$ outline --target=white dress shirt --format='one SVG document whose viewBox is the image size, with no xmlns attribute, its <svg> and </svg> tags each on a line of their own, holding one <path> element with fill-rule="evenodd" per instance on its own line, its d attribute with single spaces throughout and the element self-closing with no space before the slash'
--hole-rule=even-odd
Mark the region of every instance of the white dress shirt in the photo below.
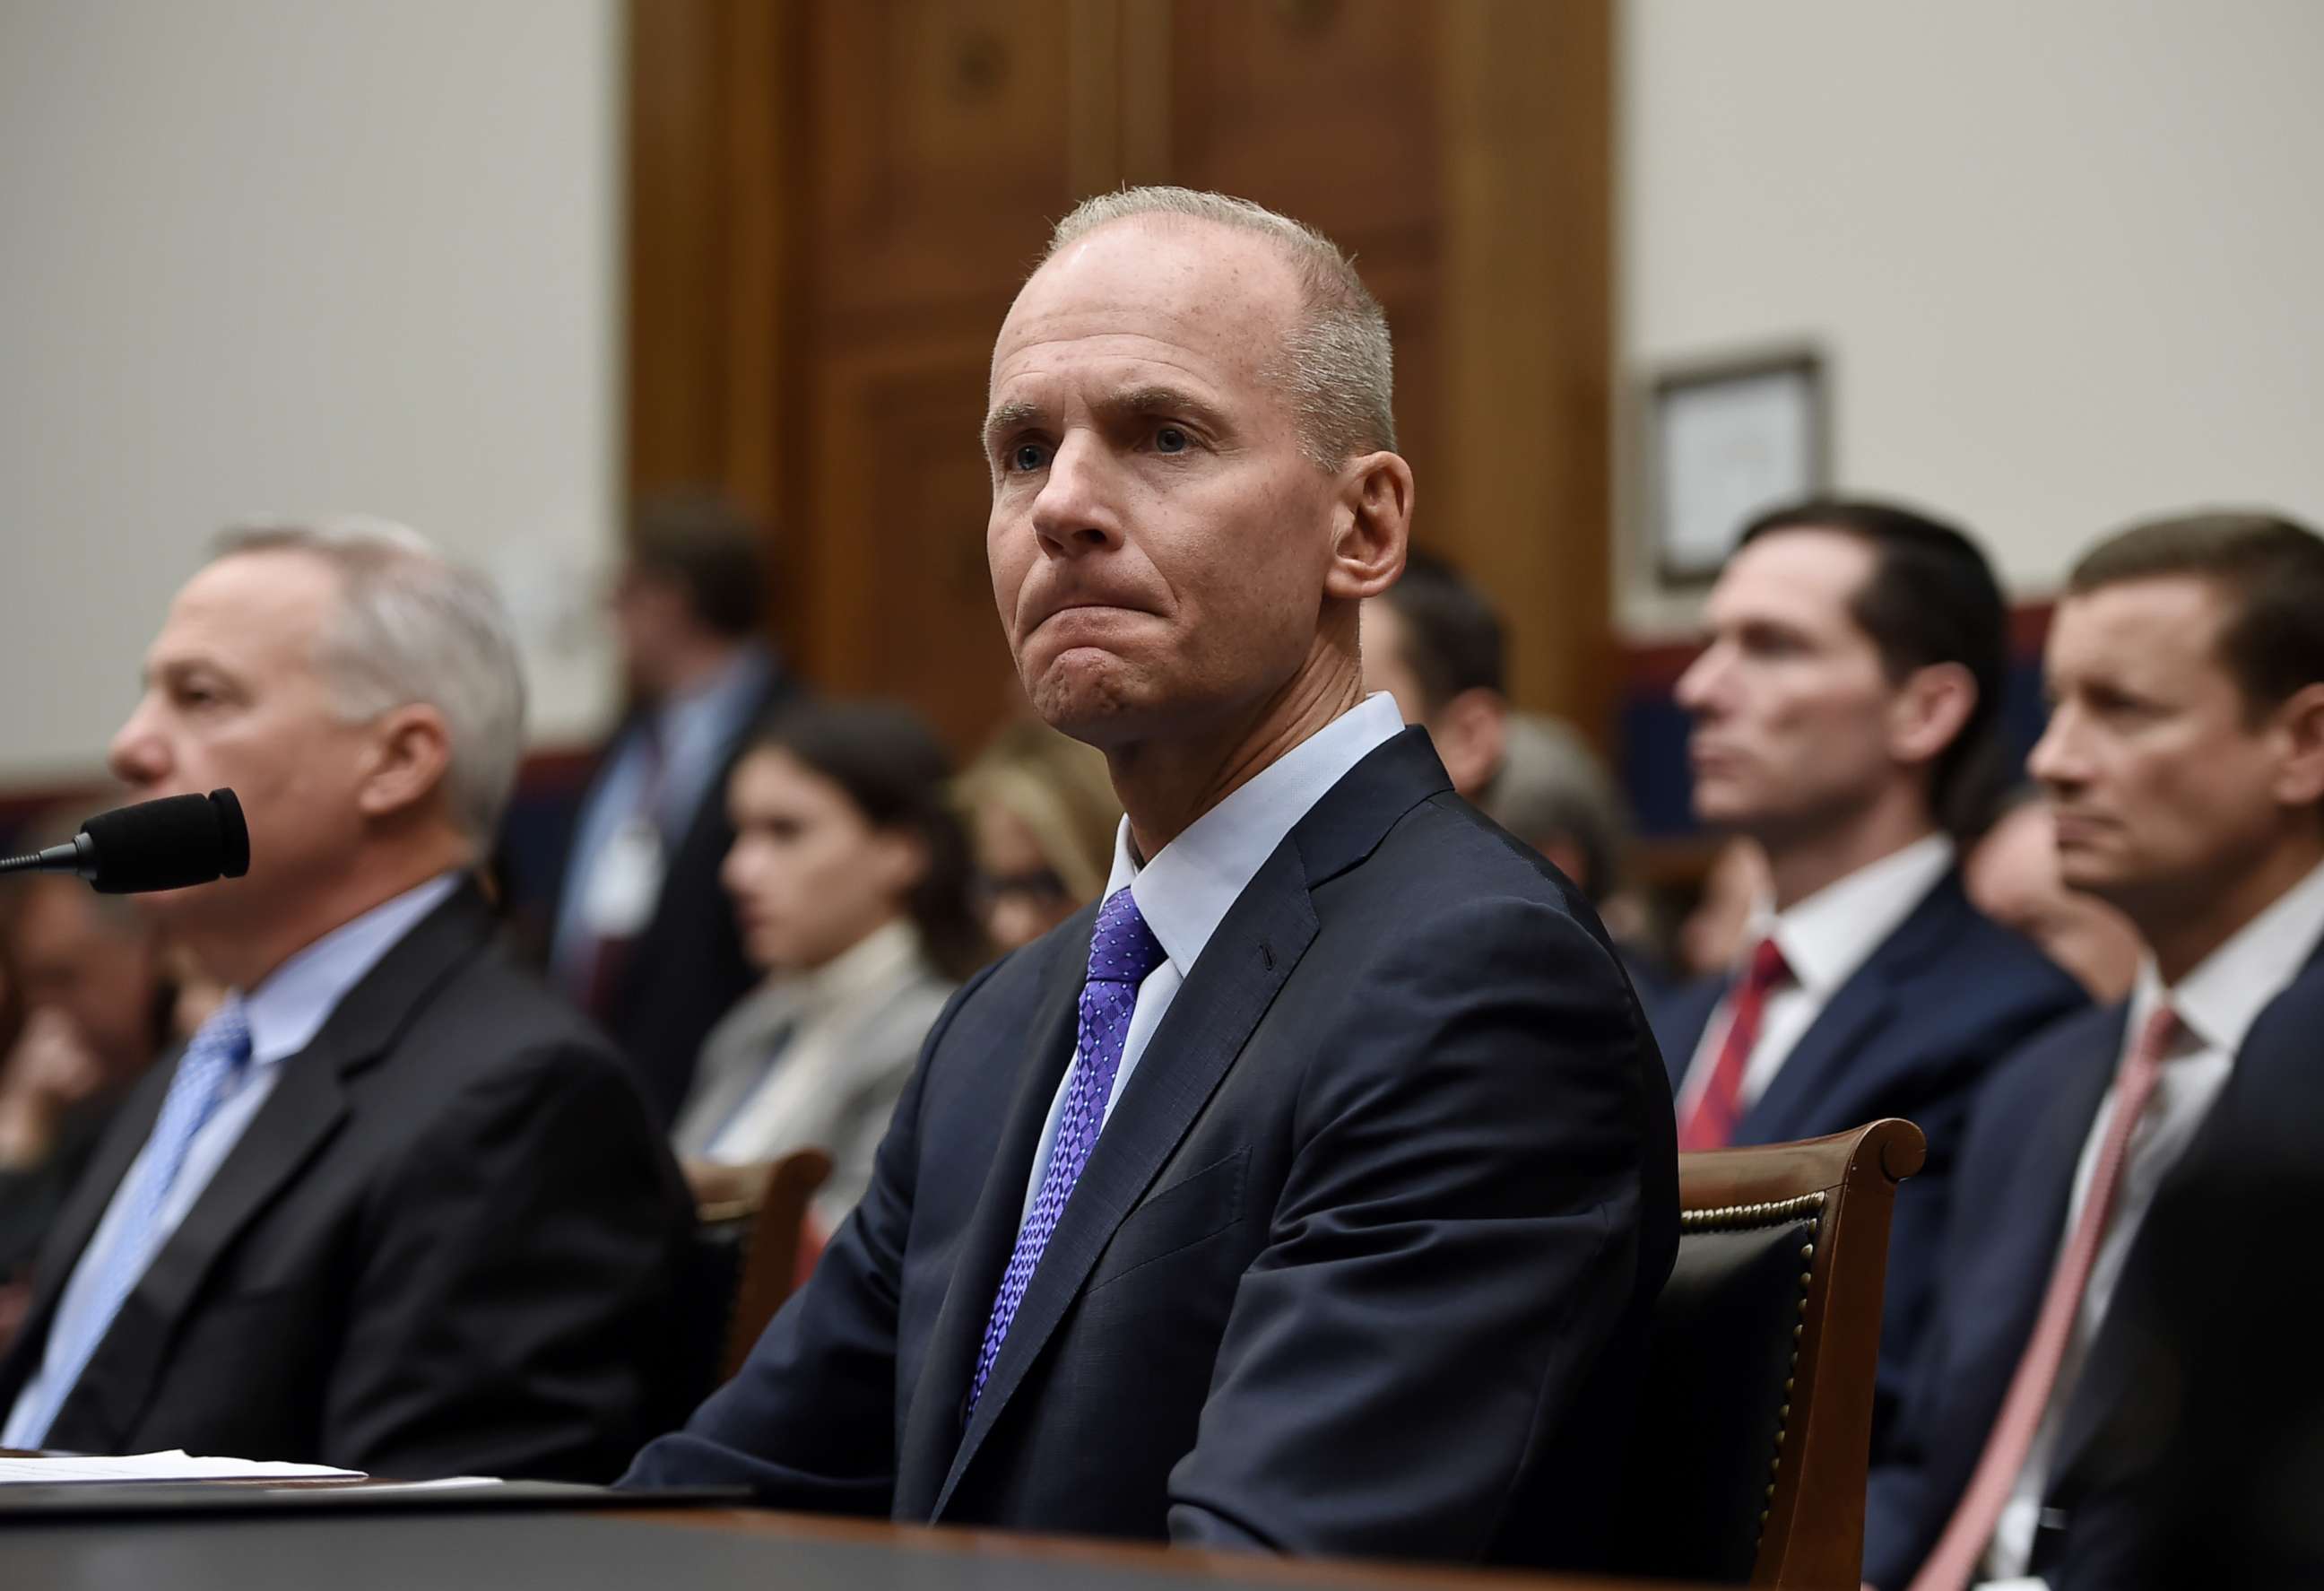
<svg viewBox="0 0 2324 1591">
<path fill-rule="evenodd" d="M 2127 1256 L 2160 1185 L 2188 1150 L 2231 1075 L 2236 1052 L 2264 1007 L 2297 976 L 2324 937 L 2324 867 L 2319 865 L 2190 970 L 2175 989 L 2163 988 L 2151 956 L 2142 961 L 2129 1003 L 2124 1047 L 2135 1043 L 2154 1010 L 2166 1001 L 2178 1014 L 2181 1028 L 2127 1151 L 2114 1205 L 2042 1423 L 1997 1527 L 1985 1568 L 1997 1580 L 2024 1576 L 2037 1533 L 2060 1426 L 2083 1362 L 2105 1318 Z M 2070 1234 L 2080 1218 L 2116 1104 L 2111 1087 L 2090 1126 L 2078 1163 L 2065 1229 Z"/>
<path fill-rule="evenodd" d="M 460 874 L 447 872 L 387 902 L 323 936 L 288 959 L 244 998 L 253 1049 L 247 1063 L 233 1075 L 213 1113 L 189 1143 L 180 1170 L 158 1211 L 151 1252 L 156 1258 L 272 1093 L 284 1060 L 307 1048 L 347 992 L 403 937 L 458 886 Z M 137 1184 L 145 1156 L 153 1150 L 150 1139 L 121 1181 L 60 1295 L 41 1368 L 23 1385 L 0 1438 L 0 1447 L 25 1447 L 32 1433 L 23 1428 L 46 1403 L 42 1390 L 50 1377 L 70 1368 L 56 1363 L 62 1346 L 81 1339 L 75 1322 L 99 1303 L 93 1293 L 108 1253 L 133 1235 L 123 1231 L 130 1214 L 121 1194 Z"/>
<path fill-rule="evenodd" d="M 1946 836 L 1932 833 L 1836 881 L 1778 914 L 1764 898 L 1755 909 L 1744 942 L 1746 957 L 1763 939 L 1774 938 L 1793 978 L 1770 993 L 1763 1007 L 1759 1031 L 1739 1088 L 1738 1109 L 1749 1109 L 1765 1092 L 1790 1054 L 1832 998 L 1881 943 L 1900 927 L 1954 865 L 1954 846 Z M 1712 1013 L 1689 1065 L 1677 1101 L 1677 1118 L 1685 1121 L 1707 1085 L 1731 1024 L 1733 996 L 1731 990 Z"/>
<path fill-rule="evenodd" d="M 1118 831 L 1115 858 L 1105 897 L 1129 886 L 1143 918 L 1165 953 L 1166 959 L 1141 982 L 1101 1125 L 1101 1132 L 1173 1000 L 1218 926 L 1254 876 L 1301 819 L 1360 761 L 1405 728 L 1392 697 L 1378 691 L 1268 765 L 1195 821 L 1141 867 L 1135 858 L 1126 816 Z M 1050 1159 L 1065 1100 L 1080 1058 L 1077 1049 L 1052 1102 L 1028 1179 L 1024 1206 L 1028 1212 Z"/>
</svg>

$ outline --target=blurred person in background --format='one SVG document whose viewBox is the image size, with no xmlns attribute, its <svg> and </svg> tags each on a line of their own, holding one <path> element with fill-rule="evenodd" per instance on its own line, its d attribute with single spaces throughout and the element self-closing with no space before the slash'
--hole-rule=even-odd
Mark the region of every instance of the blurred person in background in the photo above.
<svg viewBox="0 0 2324 1591">
<path fill-rule="evenodd" d="M 128 897 L 97 894 L 78 877 L 42 874 L 14 882 L 0 949 L 22 992 L 23 1017 L 20 1032 L 0 1058 L 0 1285 L 18 1281 L 124 1094 L 172 1041 L 177 994 L 154 930 Z M 68 818 L 60 813 L 29 827 L 21 842 L 32 851 L 71 839 L 86 812 L 111 804 L 99 796 Z"/>
<path fill-rule="evenodd" d="M 1035 940 L 1097 897 L 1108 875 L 1121 809 L 1109 781 L 1102 754 L 1030 717 L 1005 724 L 959 778 L 958 796 L 973 839 L 978 901 L 987 933 L 997 950 L 1014 949 Z"/>
<path fill-rule="evenodd" d="M 1425 728 L 1458 792 L 1559 867 L 1604 914 L 1635 985 L 1643 991 L 1661 989 L 1667 982 L 1646 938 L 1644 911 L 1620 892 L 1619 868 L 1628 825 L 1609 778 L 1585 742 L 1564 724 L 1513 713 L 1505 694 L 1506 640 L 1502 619 L 1483 595 L 1448 560 L 1416 550 L 1408 555 L 1406 574 L 1388 592 L 1362 605 L 1364 689 L 1389 694 L 1405 722 Z"/>
<path fill-rule="evenodd" d="M 666 1126 L 676 1118 L 707 1032 L 756 981 L 718 877 L 734 836 L 726 817 L 725 785 L 751 727 L 798 689 L 764 639 L 767 585 L 762 531 L 721 501 L 705 495 L 651 497 L 639 505 L 612 606 L 631 699 L 628 713 L 604 750 L 577 810 L 558 884 L 548 953 L 553 979 L 611 1033 L 634 1065 L 657 1118 Z"/>
<path fill-rule="evenodd" d="M 1365 690 L 1388 692 L 1405 722 L 1425 727 L 1458 792 L 1499 821 L 1490 788 L 1502 768 L 1507 750 L 1509 708 L 1505 691 L 1505 635 L 1501 620 L 1488 600 L 1447 561 L 1417 550 L 1408 552 L 1405 575 L 1387 593 L 1362 605 L 1361 626 Z"/>
<path fill-rule="evenodd" d="M 1982 829 L 2005 784 L 1997 722 L 2006 663 L 2006 610 L 1985 557 L 1960 531 L 1898 506 L 1826 499 L 1775 510 L 1748 527 L 1705 603 L 1708 643 L 1677 684 L 1677 703 L 1690 714 L 1694 812 L 1709 827 L 1754 839 L 1766 857 L 1771 891 L 1755 911 L 1739 965 L 1661 1001 L 1654 1021 L 1675 1091 L 1683 1150 L 1810 1139 L 1893 1115 L 1918 1123 L 1929 1141 L 1928 1164 L 1895 1200 L 1876 1398 L 1876 1448 L 1892 1425 L 1930 1300 L 1964 1122 L 1982 1078 L 2017 1043 L 2088 1001 L 2080 985 L 2030 942 L 1978 912 L 1962 884 L 1954 837 Z"/>
<path fill-rule="evenodd" d="M 1706 870 L 1700 896 L 1680 924 L 1675 936 L 1675 952 L 1680 974 L 1690 980 L 1725 976 L 1743 952 L 1754 914 L 1772 891 L 1764 854 L 1754 840 L 1738 834 L 1721 842 Z"/>
<path fill-rule="evenodd" d="M 2098 898 L 2067 887 L 2061 880 L 2055 844 L 2055 817 L 2039 787 L 2028 785 L 2013 793 L 2003 812 L 1970 848 L 1963 865 L 1964 883 L 1972 902 L 1990 918 L 2025 935 L 2080 981 L 2097 1002 L 2116 1002 L 2129 992 L 2142 948 L 2135 930 L 2120 912 Z"/>
<path fill-rule="evenodd" d="M 870 1179 L 873 1156 L 929 1027 L 955 987 L 988 957 L 985 937 L 971 909 L 968 839 L 949 802 L 947 756 L 931 730 L 911 711 L 882 704 L 819 703 L 792 707 L 753 735 L 728 782 L 727 806 L 736 837 L 722 871 L 749 957 L 769 975 L 711 1033 L 674 1137 L 696 1198 L 706 1203 L 756 1197 L 769 1162 L 798 1148 L 821 1147 L 833 1155 L 833 1171 L 814 1202 L 816 1235 L 827 1235 L 855 1204 Z"/>
<path fill-rule="evenodd" d="M 141 799 L 232 787 L 253 833 L 247 876 L 140 898 L 140 905 L 230 991 L 175 1059 L 150 1069 L 118 1111 L 41 1250 L 25 1326 L 0 1363 L 0 1446 L 115 1453 L 166 1449 L 316 1462 L 417 1479 L 465 1473 L 603 1479 L 670 1394 L 659 1336 L 693 1223 L 682 1180 L 624 1063 L 595 1029 L 506 956 L 474 874 L 497 829 L 522 745 L 523 690 L 509 624 L 493 590 L 401 527 L 366 521 L 236 532 L 179 593 L 144 661 L 144 692 L 111 746 L 112 769 Z"/>
<path fill-rule="evenodd" d="M 2054 810 L 2059 871 L 2065 886 L 2104 899 L 2134 923 L 2145 947 L 2129 999 L 2089 1011 L 2036 1040 L 1997 1073 L 1970 1125 L 1936 1319 L 1895 1450 L 1872 1474 L 1865 1577 L 1883 1591 L 1957 1591 L 1971 1583 L 2037 1577 L 2059 1591 L 2134 1584 L 2147 1526 L 2144 1475 L 2190 1414 L 2186 1389 L 2235 1379 L 2155 1357 L 2205 1318 L 2248 1307 L 2238 1294 L 2180 1301 L 2209 1288 L 2252 1232 L 2207 1228 L 2208 1251 L 2173 1245 L 2168 1271 L 2145 1236 L 2149 1219 L 2195 1207 L 2240 1208 L 2238 1179 L 2303 1136 L 2313 1168 L 2324 1108 L 2315 1013 L 2324 1008 L 2324 538 L 2274 515 L 2211 513 L 2148 523 L 2101 541 L 2070 572 L 2045 648 L 2051 719 L 2028 763 Z M 2270 1265 L 2307 1270 L 2305 1231 L 2270 1226 Z M 2289 1390 L 2315 1381 L 2311 1328 L 2296 1355 L 2275 1362 Z"/>
<path fill-rule="evenodd" d="M 1653 945 L 1646 906 L 1626 884 L 1622 868 L 1629 841 L 1629 819 L 1608 771 L 1582 735 L 1561 720 L 1526 714 L 1509 714 L 1505 721 L 1503 762 L 1488 791 L 1487 814 L 1565 873 L 1597 906 L 1641 1001 L 1650 1001 L 1670 988 L 1672 976 Z"/>
</svg>

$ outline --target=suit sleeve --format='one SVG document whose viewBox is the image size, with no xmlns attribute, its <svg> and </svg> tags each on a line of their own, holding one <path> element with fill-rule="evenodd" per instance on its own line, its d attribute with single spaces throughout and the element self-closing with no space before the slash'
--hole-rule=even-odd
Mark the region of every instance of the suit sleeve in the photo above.
<svg viewBox="0 0 2324 1591">
<path fill-rule="evenodd" d="M 334 1461 L 401 1479 L 467 1473 L 601 1481 L 617 1471 L 655 1392 L 657 1312 L 668 1299 L 687 1215 L 681 1186 L 633 1088 L 609 1054 L 576 1043 L 545 1045 L 493 1068 L 449 1108 L 367 1212 L 363 1259 L 350 1294 L 345 1346 L 328 1390 L 321 1448 Z"/>
<path fill-rule="evenodd" d="M 982 982 L 982 975 L 956 995 L 932 1029 L 875 1158 L 870 1182 L 854 1210 L 835 1233 L 807 1284 L 784 1303 L 736 1377 L 705 1401 L 683 1428 L 648 1445 L 618 1484 L 626 1487 L 743 1484 L 772 1505 L 825 1512 L 884 1515 L 890 1506 L 895 1472 L 897 1318 L 904 1254 L 913 1205 L 920 1100 L 928 1063 L 959 1006 Z"/>
<path fill-rule="evenodd" d="M 1499 1531 L 1517 1479 L 1572 1409 L 1663 1244 L 1641 1235 L 1655 1220 L 1675 1226 L 1672 1160 L 1666 1094 L 1638 1013 L 1611 955 L 1571 918 L 1542 903 L 1506 899 L 1463 901 L 1431 921 L 1406 922 L 1356 979 L 1343 1016 L 1320 1041 L 1296 1113 L 1294 1156 L 1266 1245 L 1239 1284 L 1194 1448 L 1171 1474 L 1170 1536 L 1179 1543 L 1455 1559 L 1481 1557 Z"/>
</svg>

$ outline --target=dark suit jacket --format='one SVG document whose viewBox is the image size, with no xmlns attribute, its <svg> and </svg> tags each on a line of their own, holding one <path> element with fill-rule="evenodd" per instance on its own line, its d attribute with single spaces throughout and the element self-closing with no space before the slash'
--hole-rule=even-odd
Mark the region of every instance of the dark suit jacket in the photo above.
<svg viewBox="0 0 2324 1591">
<path fill-rule="evenodd" d="M 690 1210 L 675 1168 L 624 1068 L 596 1032 L 503 956 L 480 895 L 466 886 L 403 938 L 344 998 L 308 1049 L 284 1061 L 273 1090 L 125 1303 L 51 1429 L 50 1446 L 101 1453 L 166 1448 L 338 1465 L 404 1479 L 475 1473 L 604 1479 L 615 1473 L 662 1388 L 653 1347 L 689 1229 Z M 0 1365 L 0 1407 L 12 1403 L 38 1361 L 63 1283 L 157 1115 L 174 1066 L 152 1070 L 122 1110 L 43 1250 L 27 1327 Z"/>
<path fill-rule="evenodd" d="M 743 1480 L 779 1504 L 900 1518 L 1319 1552 L 1545 1561 L 1588 1557 L 1634 1401 L 1645 1319 L 1675 1253 L 1675 1144 L 1667 1090 L 1641 1013 L 1588 904 L 1549 866 L 1455 798 L 1423 733 L 1410 730 L 1370 755 L 1309 811 L 1243 892 L 1194 966 L 1120 1098 L 1026 1293 L 973 1419 L 963 1418 L 974 1357 L 1016 1231 L 1043 1122 L 1072 1051 L 1093 911 L 982 974 L 946 1007 L 899 1105 L 867 1196 L 736 1378 L 632 1466 L 628 1485 Z"/>
<path fill-rule="evenodd" d="M 1885 1116 L 1905 1117 L 1921 1126 L 1930 1145 L 1926 1167 L 1899 1190 L 1894 1211 L 1876 1405 L 1875 1451 L 1884 1450 L 1928 1315 L 1966 1118 L 1978 1087 L 1995 1066 L 2036 1031 L 2089 1004 L 2082 987 L 2024 939 L 1984 917 L 1969 902 L 1957 872 L 1949 873 L 1834 994 L 1738 1125 L 1737 1143 L 1756 1145 L 1842 1132 Z M 1725 987 L 1724 979 L 1700 980 L 1655 1011 L 1655 1030 L 1676 1089 Z"/>
<path fill-rule="evenodd" d="M 2045 1034 L 2006 1064 L 1978 1101 L 1962 1163 L 1958 1209 L 1941 1277 L 1937 1308 L 1891 1457 L 1875 1466 L 1868 1497 L 1865 1578 L 1888 1591 L 1904 1586 L 1941 1535 L 1983 1450 L 2039 1311 L 2064 1234 L 2077 1163 L 2123 1052 L 2126 1005 L 2089 1011 Z M 2315 1019 L 2324 1015 L 2324 957 L 2316 958 L 2247 1034 L 2230 1079 L 2193 1143 L 2165 1179 L 2130 1252 L 2114 1299 L 2071 1393 L 2049 1474 L 2046 1504 L 2053 1512 L 2038 1540 L 2033 1568 L 2059 1590 L 2125 1585 L 2126 1545 L 2137 1538 L 2136 1511 L 2122 1506 L 2153 1455 L 2118 1427 L 2107 1441 L 2098 1438 L 2117 1411 L 2150 1402 L 2171 1380 L 2141 1372 L 2153 1341 L 2146 1321 L 2159 1290 L 2181 1290 L 2199 1279 L 2156 1274 L 2153 1239 L 2176 1206 L 2237 1176 L 2244 1142 L 2282 1136 L 2271 1123 L 2324 1121 L 2324 1083 Z"/>
<path fill-rule="evenodd" d="M 2144 1329 L 2116 1343 L 2144 1353 L 2115 1383 L 2138 1391 L 2118 1401 L 2059 1494 L 2070 1523 L 2057 1556 L 2065 1588 L 2324 1586 L 2324 1538 L 2314 1500 L 2324 1495 L 2324 1378 L 2316 1372 L 2313 1234 L 2324 1230 L 2324 1158 L 2318 1154 L 2317 1123 L 2323 1118 L 2324 976 L 2307 976 L 2273 1003 L 2247 1036 L 2237 1068 L 2251 1068 L 2252 1082 L 2224 1091 L 2200 1168 L 2150 1214 L 2130 1306 Z"/>
<path fill-rule="evenodd" d="M 726 783 L 755 724 L 798 694 L 791 676 L 776 666 L 758 700 L 717 759 L 717 770 L 669 853 L 661 890 L 648 922 L 625 954 L 601 1019 L 635 1069 L 658 1125 L 668 1132 L 687 1096 L 702 1045 L 716 1022 L 745 995 L 762 976 L 745 957 L 732 903 L 719 882 L 720 868 L 734 837 L 726 806 Z M 571 848 L 576 835 L 568 831 L 559 850 L 565 858 L 546 921 L 553 931 L 566 892 L 573 888 Z M 583 807 L 635 723 L 626 720 L 600 755 Z M 581 805 L 571 814 L 576 830 Z"/>
<path fill-rule="evenodd" d="M 16 1280 L 20 1272 L 28 1270 L 69 1194 L 84 1174 L 112 1118 L 121 1106 L 132 1085 L 123 1084 L 76 1103 L 62 1114 L 49 1155 L 37 1165 L 0 1172 L 0 1285 Z"/>
</svg>

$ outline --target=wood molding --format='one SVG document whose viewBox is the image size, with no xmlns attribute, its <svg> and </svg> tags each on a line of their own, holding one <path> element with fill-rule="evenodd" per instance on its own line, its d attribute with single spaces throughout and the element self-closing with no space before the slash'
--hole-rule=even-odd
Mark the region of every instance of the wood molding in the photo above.
<svg viewBox="0 0 2324 1591">
<path fill-rule="evenodd" d="M 1519 707 L 1563 715 L 1602 739 L 1609 706 L 1611 481 L 1612 19 L 1608 0 L 1452 0 L 1443 5 L 1440 101 L 1443 122 L 1443 451 L 1418 502 L 1426 538 L 1498 598 L 1508 623 L 1510 695 Z"/>
</svg>

